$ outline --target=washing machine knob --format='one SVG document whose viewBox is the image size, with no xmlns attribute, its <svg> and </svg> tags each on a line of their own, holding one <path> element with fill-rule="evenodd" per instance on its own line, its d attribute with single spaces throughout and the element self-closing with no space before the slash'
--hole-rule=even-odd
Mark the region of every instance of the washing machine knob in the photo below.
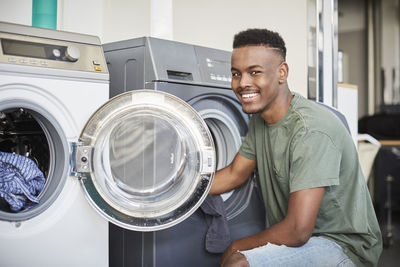
<svg viewBox="0 0 400 267">
<path fill-rule="evenodd" d="M 73 62 L 77 61 L 78 60 L 80 56 L 80 52 L 79 48 L 78 48 L 74 46 L 68 46 L 66 50 L 65 51 L 65 55 L 67 59 Z"/>
</svg>

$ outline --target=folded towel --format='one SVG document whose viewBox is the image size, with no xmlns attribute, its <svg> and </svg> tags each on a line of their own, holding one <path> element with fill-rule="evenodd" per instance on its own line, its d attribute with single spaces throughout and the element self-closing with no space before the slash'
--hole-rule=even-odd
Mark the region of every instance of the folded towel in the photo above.
<svg viewBox="0 0 400 267">
<path fill-rule="evenodd" d="M 37 197 L 44 187 L 45 179 L 43 174 L 32 160 L 26 157 L 17 154 L 13 154 L 4 152 L 0 152 L 0 197 L 4 199 L 9 204 L 12 211 L 18 211 L 32 207 L 32 203 L 38 203 L 39 201 Z"/>
<path fill-rule="evenodd" d="M 208 225 L 208 228 L 206 236 L 205 243 L 206 250 L 211 253 L 221 253 L 225 251 L 227 247 L 231 244 L 230 233 L 226 217 L 226 213 L 223 201 L 220 195 L 208 195 L 205 200 L 200 207 L 205 214 L 205 218 Z"/>
</svg>

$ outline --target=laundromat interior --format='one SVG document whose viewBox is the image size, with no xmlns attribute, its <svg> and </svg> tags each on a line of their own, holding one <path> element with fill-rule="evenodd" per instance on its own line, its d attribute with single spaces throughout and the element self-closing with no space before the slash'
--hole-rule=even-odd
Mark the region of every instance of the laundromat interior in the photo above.
<svg viewBox="0 0 400 267">
<path fill-rule="evenodd" d="M 232 88 L 231 55 L 234 34 L 247 29 L 264 28 L 278 32 L 284 39 L 287 50 L 286 61 L 289 67 L 288 83 L 290 90 L 333 111 L 346 126 L 354 144 L 365 180 L 381 230 L 383 249 L 377 262 L 379 267 L 398 266 L 400 259 L 400 0 L 201 0 L 0 0 L 0 267 L 82 266 L 111 267 L 218 266 L 224 251 L 233 241 L 261 232 L 271 226 L 268 221 L 257 170 L 239 187 L 220 195 L 209 195 L 215 172 L 230 164 L 240 148 L 248 130 L 251 116 L 244 111 Z"/>
</svg>

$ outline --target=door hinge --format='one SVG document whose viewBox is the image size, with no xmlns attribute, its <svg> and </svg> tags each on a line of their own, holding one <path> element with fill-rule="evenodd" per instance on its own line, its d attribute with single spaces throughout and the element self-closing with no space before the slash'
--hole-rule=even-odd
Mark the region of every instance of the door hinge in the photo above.
<svg viewBox="0 0 400 267">
<path fill-rule="evenodd" d="M 72 143 L 71 144 L 71 175 L 80 177 L 83 176 L 83 173 L 88 173 L 92 171 L 92 163 L 93 147 L 91 146 L 85 146 L 80 142 Z"/>
</svg>

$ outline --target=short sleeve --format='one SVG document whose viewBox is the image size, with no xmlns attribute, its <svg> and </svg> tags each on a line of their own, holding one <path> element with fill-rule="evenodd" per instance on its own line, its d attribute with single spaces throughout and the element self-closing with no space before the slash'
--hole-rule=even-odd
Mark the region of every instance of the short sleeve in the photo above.
<svg viewBox="0 0 400 267">
<path fill-rule="evenodd" d="M 312 132 L 307 132 L 305 131 L 297 138 L 293 142 L 291 146 L 290 173 L 290 179 L 289 183 L 291 193 L 297 191 L 305 189 L 326 186 L 339 185 L 339 179 L 341 154 L 331 139 L 327 134 L 318 131 Z"/>
<path fill-rule="evenodd" d="M 244 157 L 251 160 L 256 160 L 256 151 L 255 146 L 256 148 L 255 135 L 255 128 L 256 120 L 257 116 L 252 116 L 249 123 L 249 129 L 247 133 L 239 150 L 239 153 Z"/>
</svg>

